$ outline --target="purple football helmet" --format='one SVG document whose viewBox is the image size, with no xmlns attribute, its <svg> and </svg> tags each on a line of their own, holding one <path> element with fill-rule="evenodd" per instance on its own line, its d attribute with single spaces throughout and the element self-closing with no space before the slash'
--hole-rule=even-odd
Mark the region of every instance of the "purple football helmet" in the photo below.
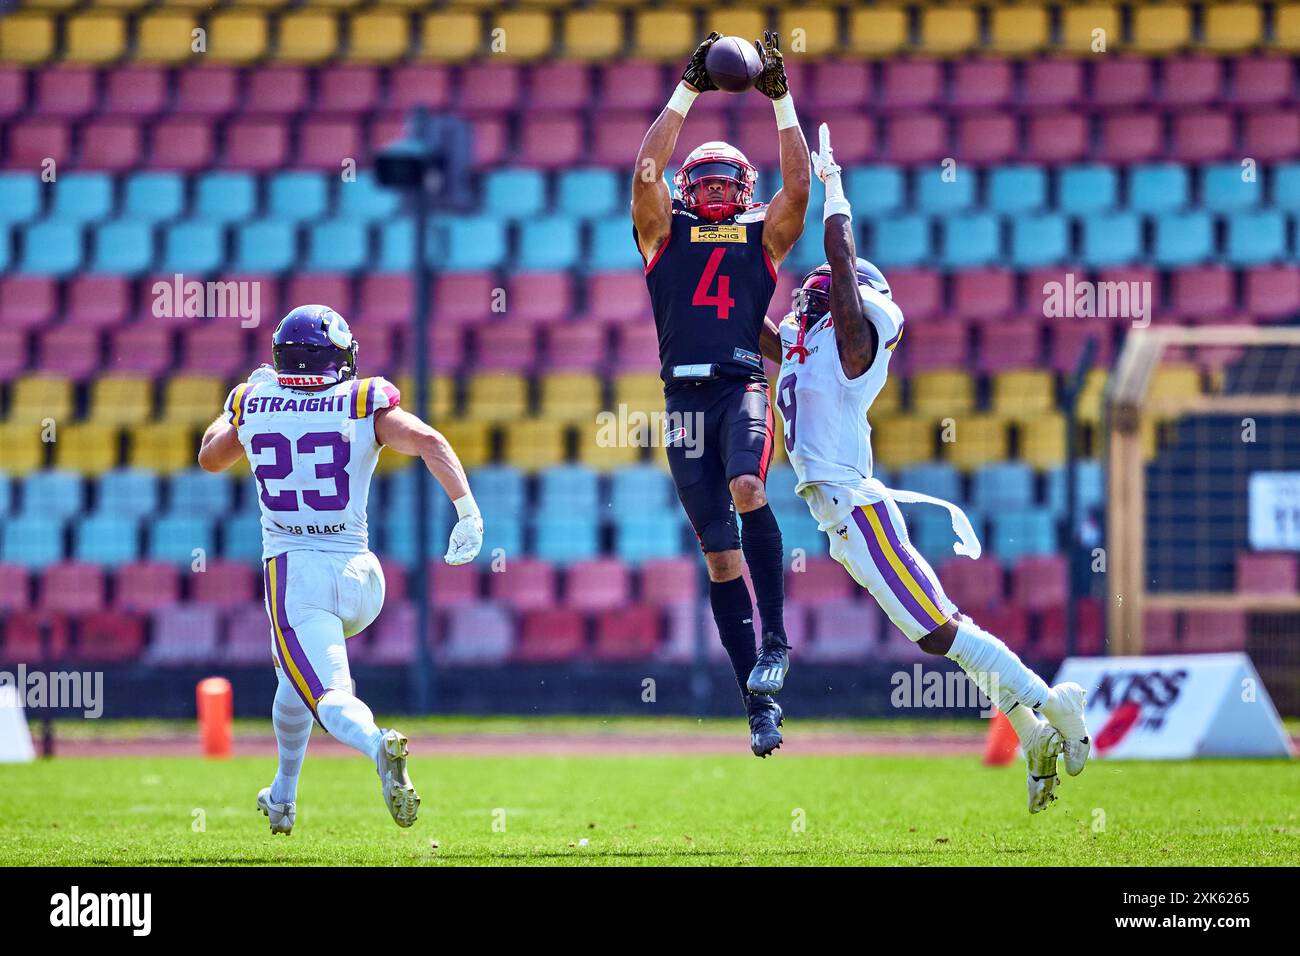
<svg viewBox="0 0 1300 956">
<path fill-rule="evenodd" d="M 355 377 L 358 346 L 345 319 L 331 308 L 323 305 L 304 305 L 294 309 L 285 316 L 276 328 L 273 339 L 274 364 L 280 386 L 307 387 L 335 384 Z"/>
</svg>

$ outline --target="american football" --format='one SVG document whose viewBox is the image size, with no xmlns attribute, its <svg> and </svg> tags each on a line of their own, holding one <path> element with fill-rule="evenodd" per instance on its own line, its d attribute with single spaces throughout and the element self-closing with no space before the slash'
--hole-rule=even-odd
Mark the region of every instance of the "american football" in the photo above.
<svg viewBox="0 0 1300 956">
<path fill-rule="evenodd" d="M 752 88 L 762 69 L 762 62 L 754 43 L 737 36 L 724 36 L 711 46 L 706 57 L 706 66 L 709 75 L 721 90 L 731 93 L 741 93 Z"/>
</svg>

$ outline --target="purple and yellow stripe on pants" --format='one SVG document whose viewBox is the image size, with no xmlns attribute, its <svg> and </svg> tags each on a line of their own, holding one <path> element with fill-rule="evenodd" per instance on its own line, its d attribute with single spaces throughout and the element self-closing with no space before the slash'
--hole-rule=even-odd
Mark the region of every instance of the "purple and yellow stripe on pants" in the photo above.
<svg viewBox="0 0 1300 956">
<path fill-rule="evenodd" d="M 929 577 L 917 564 L 908 546 L 901 543 L 885 502 L 879 502 L 853 510 L 854 519 L 866 542 L 873 561 L 882 578 L 900 603 L 927 632 L 945 623 L 949 616 L 941 607 L 943 602 Z"/>
<path fill-rule="evenodd" d="M 276 655 L 282 669 L 315 717 L 317 704 L 326 692 L 310 663 L 293 628 L 289 623 L 286 606 L 287 574 L 287 553 L 268 559 L 264 565 L 264 580 L 275 645 Z"/>
</svg>

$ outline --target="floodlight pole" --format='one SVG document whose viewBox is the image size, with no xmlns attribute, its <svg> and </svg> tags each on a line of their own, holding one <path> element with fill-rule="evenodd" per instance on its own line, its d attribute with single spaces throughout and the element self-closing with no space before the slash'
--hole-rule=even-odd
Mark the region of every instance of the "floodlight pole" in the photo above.
<svg viewBox="0 0 1300 956">
<path fill-rule="evenodd" d="M 1097 343 L 1095 336 L 1085 339 L 1082 351 L 1073 369 L 1065 382 L 1064 395 L 1067 428 L 1065 465 L 1067 532 L 1066 536 L 1067 558 L 1067 592 L 1065 645 L 1067 658 L 1074 656 L 1077 646 L 1077 636 L 1079 624 L 1079 598 L 1080 558 L 1079 549 L 1081 544 L 1077 470 L 1078 416 L 1077 405 L 1086 374 L 1093 364 Z"/>
</svg>

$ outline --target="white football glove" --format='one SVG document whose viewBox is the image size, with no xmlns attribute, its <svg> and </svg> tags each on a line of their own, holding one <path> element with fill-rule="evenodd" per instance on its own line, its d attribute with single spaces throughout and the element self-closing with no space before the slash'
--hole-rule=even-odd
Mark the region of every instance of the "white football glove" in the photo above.
<svg viewBox="0 0 1300 956">
<path fill-rule="evenodd" d="M 481 550 L 483 539 L 483 525 L 480 515 L 467 515 L 459 519 L 451 531 L 447 553 L 443 558 L 448 565 L 463 565 L 475 559 Z"/>
<path fill-rule="evenodd" d="M 278 374 L 274 368 L 267 364 L 263 364 L 256 368 L 251 374 L 247 380 L 249 384 L 258 384 L 263 382 L 278 383 Z"/>
<path fill-rule="evenodd" d="M 852 218 L 851 208 L 843 192 L 841 177 L 841 168 L 834 160 L 828 125 L 824 122 L 819 129 L 819 151 L 810 154 L 812 169 L 825 186 L 824 220 L 833 215 L 842 214 Z"/>
</svg>

